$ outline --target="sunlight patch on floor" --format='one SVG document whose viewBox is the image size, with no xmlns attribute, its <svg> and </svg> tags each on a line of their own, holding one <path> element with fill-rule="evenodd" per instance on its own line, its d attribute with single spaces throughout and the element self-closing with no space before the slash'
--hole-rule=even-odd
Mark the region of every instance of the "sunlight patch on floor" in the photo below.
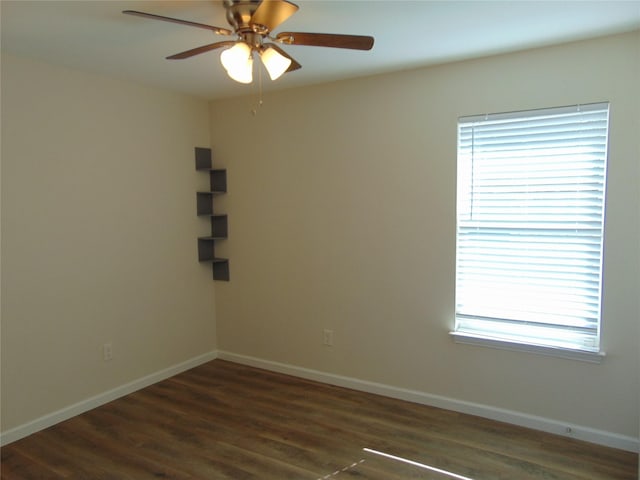
<svg viewBox="0 0 640 480">
<path fill-rule="evenodd" d="M 405 463 L 410 465 L 428 470 L 445 475 L 458 480 L 473 480 L 473 479 L 444 470 L 407 459 L 367 448 L 363 448 L 364 451 L 373 454 L 386 458 Z"/>
</svg>

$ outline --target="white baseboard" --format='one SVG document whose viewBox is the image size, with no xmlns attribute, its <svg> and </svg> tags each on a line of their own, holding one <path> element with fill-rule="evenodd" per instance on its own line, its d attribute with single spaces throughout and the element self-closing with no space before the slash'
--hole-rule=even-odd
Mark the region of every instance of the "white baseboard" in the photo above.
<svg viewBox="0 0 640 480">
<path fill-rule="evenodd" d="M 3 446 L 32 434 L 95 408 L 146 387 L 156 383 L 217 358 L 217 352 L 212 351 L 172 366 L 128 383 L 87 399 L 4 432 L 0 433 L 0 445 Z"/>
<path fill-rule="evenodd" d="M 445 409 L 478 416 L 546 432 L 573 438 L 601 445 L 638 453 L 640 445 L 639 439 L 614 433 L 518 412 L 459 400 L 418 391 L 410 390 L 305 368 L 224 351 L 218 351 L 218 358 L 237 363 L 338 386 Z"/>
<path fill-rule="evenodd" d="M 517 412 L 426 393 L 324 372 L 224 351 L 213 351 L 162 370 L 82 401 L 9 430 L 0 434 L 0 446 L 8 444 L 92 409 L 217 358 L 259 368 L 352 389 L 446 409 L 574 438 L 601 445 L 633 452 L 639 452 L 640 441 L 636 438 Z"/>
</svg>

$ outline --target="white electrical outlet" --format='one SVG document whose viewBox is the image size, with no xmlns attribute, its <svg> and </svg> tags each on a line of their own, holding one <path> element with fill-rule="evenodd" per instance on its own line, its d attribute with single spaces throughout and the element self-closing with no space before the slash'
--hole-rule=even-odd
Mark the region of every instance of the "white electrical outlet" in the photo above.
<svg viewBox="0 0 640 480">
<path fill-rule="evenodd" d="M 105 343 L 103 346 L 103 359 L 104 361 L 108 361 L 112 360 L 113 356 L 112 345 L 111 343 Z"/>
<path fill-rule="evenodd" d="M 323 333 L 323 344 L 326 346 L 333 346 L 333 330 L 325 329 Z"/>
</svg>

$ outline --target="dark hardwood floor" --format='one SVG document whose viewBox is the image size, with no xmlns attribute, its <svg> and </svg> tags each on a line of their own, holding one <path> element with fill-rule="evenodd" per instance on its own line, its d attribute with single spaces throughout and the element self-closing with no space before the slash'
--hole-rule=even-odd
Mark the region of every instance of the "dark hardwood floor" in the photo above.
<svg viewBox="0 0 640 480">
<path fill-rule="evenodd" d="M 222 361 L 215 360 L 13 443 L 2 448 L 2 479 L 183 479 L 342 480 L 351 478 L 385 480 L 416 479 L 453 480 L 538 479 L 587 480 L 636 479 L 638 455 L 476 417 L 326 385 Z"/>
</svg>

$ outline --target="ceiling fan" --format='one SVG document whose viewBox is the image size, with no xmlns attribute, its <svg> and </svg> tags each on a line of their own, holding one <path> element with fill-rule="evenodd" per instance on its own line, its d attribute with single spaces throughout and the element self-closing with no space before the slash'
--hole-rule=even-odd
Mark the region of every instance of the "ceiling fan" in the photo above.
<svg viewBox="0 0 640 480">
<path fill-rule="evenodd" d="M 251 83 L 253 78 L 253 53 L 256 52 L 267 70 L 271 79 L 275 80 L 285 73 L 300 69 L 301 65 L 278 45 L 300 45 L 328 47 L 361 50 L 370 50 L 373 46 L 374 38 L 370 36 L 316 33 L 284 32 L 273 34 L 273 30 L 295 13 L 300 7 L 287 0 L 222 0 L 226 11 L 226 18 L 232 29 L 224 28 L 132 10 L 126 10 L 121 13 L 211 30 L 216 35 L 234 36 L 235 39 L 216 42 L 198 47 L 166 57 L 171 60 L 187 58 L 213 50 L 224 48 L 220 56 L 222 65 L 232 79 L 241 83 Z"/>
</svg>

